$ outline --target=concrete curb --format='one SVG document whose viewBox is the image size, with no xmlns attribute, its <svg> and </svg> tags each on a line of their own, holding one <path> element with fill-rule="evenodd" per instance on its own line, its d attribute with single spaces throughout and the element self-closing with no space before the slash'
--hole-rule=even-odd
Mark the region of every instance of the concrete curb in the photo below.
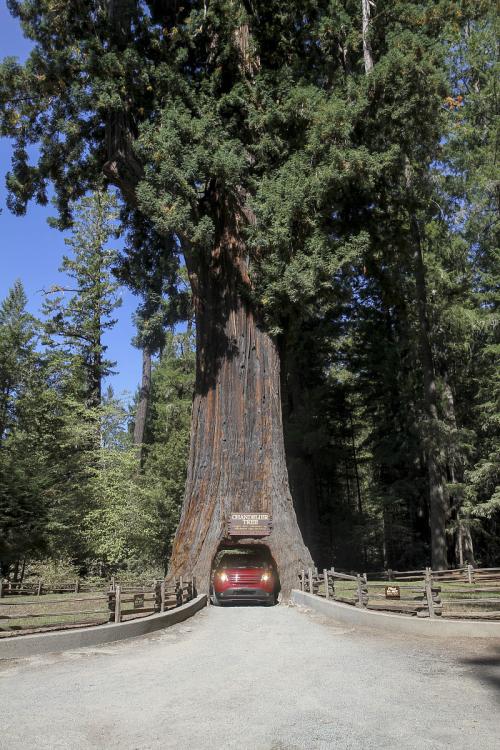
<svg viewBox="0 0 500 750">
<path fill-rule="evenodd" d="M 312 594 L 298 590 L 292 590 L 291 601 L 295 604 L 307 607 L 344 625 L 356 626 L 388 633 L 398 633 L 419 636 L 467 638 L 495 638 L 500 639 L 500 622 L 496 622 L 465 620 L 450 620 L 409 617 L 401 615 L 372 611 L 345 604 L 324 599 Z"/>
<path fill-rule="evenodd" d="M 207 604 L 207 595 L 200 595 L 188 603 L 167 612 L 155 614 L 145 618 L 119 623 L 72 630 L 12 637 L 0 640 L 0 660 L 20 658 L 53 652 L 58 652 L 88 646 L 94 646 L 148 634 L 183 621 L 195 614 Z"/>
</svg>

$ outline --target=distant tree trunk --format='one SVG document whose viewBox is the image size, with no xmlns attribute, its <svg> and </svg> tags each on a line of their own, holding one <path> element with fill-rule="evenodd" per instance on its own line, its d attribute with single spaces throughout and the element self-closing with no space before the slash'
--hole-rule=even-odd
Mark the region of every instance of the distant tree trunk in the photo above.
<svg viewBox="0 0 500 750">
<path fill-rule="evenodd" d="M 439 422 L 437 389 L 432 351 L 430 341 L 430 327 L 427 309 L 427 295 L 425 275 L 419 227 L 415 216 L 411 218 L 412 231 L 414 269 L 419 332 L 420 354 L 424 385 L 424 403 L 428 423 L 429 433 L 426 437 L 426 456 L 429 496 L 432 568 L 438 570 L 447 568 L 447 553 L 446 524 L 449 512 L 449 506 L 445 486 L 445 460 L 438 431 Z"/>
<path fill-rule="evenodd" d="M 26 564 L 26 556 L 23 557 L 23 559 L 19 579 L 21 583 L 24 579 Z"/>
<path fill-rule="evenodd" d="M 99 353 L 92 356 L 88 366 L 88 388 L 87 403 L 90 408 L 96 408 L 101 405 L 102 393 L 102 358 Z M 96 347 L 100 347 L 100 335 L 96 338 L 95 345 Z"/>
<path fill-rule="evenodd" d="M 151 389 L 152 355 L 148 346 L 144 346 L 142 350 L 142 372 L 141 385 L 139 393 L 139 399 L 136 412 L 133 437 L 134 445 L 138 447 L 139 454 L 139 458 L 142 459 L 142 447 L 144 440 L 146 422 L 150 403 Z"/>
<path fill-rule="evenodd" d="M 297 522 L 289 487 L 285 456 L 280 391 L 280 360 L 275 342 L 259 324 L 255 311 L 244 296 L 249 283 L 246 261 L 247 253 L 237 231 L 243 217 L 234 214 L 222 220 L 218 240 L 207 260 L 186 256 L 193 293 L 196 318 L 197 352 L 190 452 L 186 490 L 179 526 L 174 540 L 168 576 L 194 573 L 197 577 L 199 591 L 208 591 L 212 561 L 220 544 L 228 540 L 226 525 L 232 512 L 272 512 L 273 526 L 271 535 L 262 539 L 233 539 L 238 544 L 262 541 L 267 544 L 278 567 L 283 595 L 288 595 L 301 568 L 313 564 L 303 540 Z"/>
<path fill-rule="evenodd" d="M 463 566 L 464 562 L 474 564 L 474 547 L 469 525 L 466 520 L 462 517 L 460 505 L 461 505 L 460 499 L 454 501 L 452 496 L 450 503 L 456 515 L 455 552 L 455 558 L 459 565 Z M 447 423 L 452 430 L 457 430 L 457 425 L 454 396 L 449 382 L 446 367 L 443 376 L 443 388 L 444 392 L 443 407 Z M 457 456 L 448 457 L 448 470 L 450 480 L 453 486 L 457 481 L 463 482 L 464 464 L 462 455 L 457 462 Z"/>
<path fill-rule="evenodd" d="M 357 452 L 353 419 L 352 415 L 352 411 L 349 411 L 349 417 L 351 437 L 352 452 L 352 456 L 355 476 L 357 495 L 358 514 L 359 513 L 361 517 L 363 514 L 363 507 L 360 483 Z"/>
<path fill-rule="evenodd" d="M 372 3 L 368 0 L 361 0 L 362 8 L 362 37 L 365 73 L 369 73 L 373 68 L 374 65 L 371 44 L 369 34 L 370 17 L 371 13 L 370 6 Z"/>
</svg>

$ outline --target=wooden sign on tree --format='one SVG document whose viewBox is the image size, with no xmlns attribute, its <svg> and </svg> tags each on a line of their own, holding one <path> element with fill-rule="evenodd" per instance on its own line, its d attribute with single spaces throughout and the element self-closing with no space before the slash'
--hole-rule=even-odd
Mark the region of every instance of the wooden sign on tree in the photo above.
<svg viewBox="0 0 500 750">
<path fill-rule="evenodd" d="M 229 536 L 243 536 L 247 537 L 252 536 L 267 536 L 271 533 L 272 523 L 270 513 L 232 513 L 230 518 L 229 531 Z"/>
</svg>

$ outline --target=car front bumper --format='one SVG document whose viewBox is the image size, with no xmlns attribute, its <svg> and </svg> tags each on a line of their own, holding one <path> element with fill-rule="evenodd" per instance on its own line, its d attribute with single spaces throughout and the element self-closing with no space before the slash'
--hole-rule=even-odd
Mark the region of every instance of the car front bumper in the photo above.
<svg viewBox="0 0 500 750">
<path fill-rule="evenodd" d="M 255 601 L 256 602 L 269 602 L 274 601 L 274 592 L 269 592 L 259 588 L 252 588 L 236 587 L 237 586 L 228 588 L 221 592 L 214 591 L 217 598 L 220 602 Z"/>
</svg>

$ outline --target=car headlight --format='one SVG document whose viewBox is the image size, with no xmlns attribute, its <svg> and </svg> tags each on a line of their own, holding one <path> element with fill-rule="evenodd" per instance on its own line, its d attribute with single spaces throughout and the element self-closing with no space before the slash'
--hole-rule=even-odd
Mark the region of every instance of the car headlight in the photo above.
<svg viewBox="0 0 500 750">
<path fill-rule="evenodd" d="M 224 582 L 226 582 L 228 579 L 228 577 L 226 573 L 220 573 L 219 576 L 220 580 Z"/>
<path fill-rule="evenodd" d="M 265 581 L 263 582 L 270 580 L 270 576 L 271 577 L 269 573 L 263 573 L 261 577 L 261 581 Z"/>
</svg>

